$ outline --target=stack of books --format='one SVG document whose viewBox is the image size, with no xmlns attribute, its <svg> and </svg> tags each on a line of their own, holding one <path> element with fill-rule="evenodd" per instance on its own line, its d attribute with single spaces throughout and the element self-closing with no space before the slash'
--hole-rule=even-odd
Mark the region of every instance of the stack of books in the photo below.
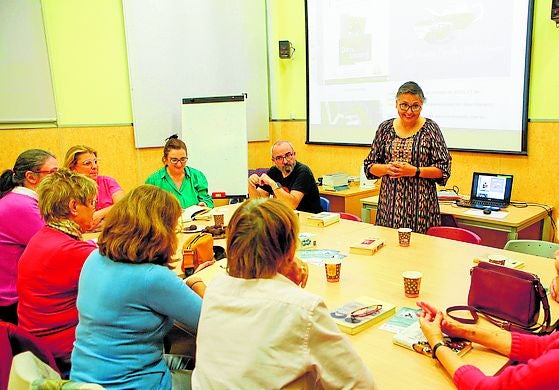
<svg viewBox="0 0 559 390">
<path fill-rule="evenodd" d="M 331 174 L 327 174 L 323 176 L 322 182 L 323 188 L 329 187 L 333 188 L 335 187 L 348 186 L 348 174 L 344 173 L 333 173 Z"/>
<path fill-rule="evenodd" d="M 328 212 L 322 212 L 315 214 L 307 216 L 307 225 L 312 226 L 324 227 L 340 221 L 340 214 L 336 213 Z"/>
</svg>

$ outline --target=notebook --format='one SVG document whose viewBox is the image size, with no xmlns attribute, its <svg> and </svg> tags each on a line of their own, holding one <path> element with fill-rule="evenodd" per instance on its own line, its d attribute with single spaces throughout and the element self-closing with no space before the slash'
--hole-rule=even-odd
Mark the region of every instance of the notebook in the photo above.
<svg viewBox="0 0 559 390">
<path fill-rule="evenodd" d="M 503 208 L 509 206 L 512 191 L 513 175 L 474 172 L 473 175 L 470 201 L 460 200 L 456 202 L 458 206 L 484 209 L 489 207 L 495 209 Z"/>
</svg>

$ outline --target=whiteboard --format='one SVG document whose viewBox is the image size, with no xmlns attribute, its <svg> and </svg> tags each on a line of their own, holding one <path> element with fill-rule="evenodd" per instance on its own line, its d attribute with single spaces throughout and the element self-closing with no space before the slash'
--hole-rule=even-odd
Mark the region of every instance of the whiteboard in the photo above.
<svg viewBox="0 0 559 390">
<path fill-rule="evenodd" d="M 184 98 L 182 106 L 182 137 L 188 148 L 188 161 L 189 165 L 203 172 L 208 180 L 208 192 L 225 192 L 227 196 L 243 196 L 247 194 L 248 181 L 247 101 L 244 95 L 234 95 L 232 96 Z"/>
<path fill-rule="evenodd" d="M 0 6 L 0 123 L 37 123 L 56 122 L 56 114 L 48 54 L 42 17 L 41 2 L 37 0 L 1 0 Z"/>
<path fill-rule="evenodd" d="M 266 14 L 266 2 L 250 0 L 123 0 L 123 6 L 134 126 L 135 142 L 137 148 L 162 146 L 166 138 L 181 126 L 181 108 L 182 98 L 190 96 L 230 96 L 242 92 L 248 94 L 247 111 L 247 128 L 249 141 L 268 140 L 269 134 L 268 84 Z"/>
</svg>

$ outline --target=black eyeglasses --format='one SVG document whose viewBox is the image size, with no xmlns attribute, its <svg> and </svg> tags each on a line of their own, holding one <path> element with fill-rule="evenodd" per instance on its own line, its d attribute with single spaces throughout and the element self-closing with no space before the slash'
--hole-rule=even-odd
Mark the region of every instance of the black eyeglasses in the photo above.
<svg viewBox="0 0 559 390">
<path fill-rule="evenodd" d="M 294 153 L 292 152 L 287 152 L 286 154 L 278 156 L 272 157 L 272 159 L 273 161 L 278 162 L 286 160 L 290 160 L 294 155 Z"/>
<path fill-rule="evenodd" d="M 176 164 L 180 162 L 181 164 L 185 164 L 188 160 L 188 157 L 185 157 L 181 158 L 170 158 L 169 160 L 172 164 Z"/>
<path fill-rule="evenodd" d="M 408 105 L 410 104 L 405 103 L 401 103 L 400 102 L 399 107 L 402 111 L 408 111 L 410 108 L 413 113 L 420 111 L 422 108 L 422 106 L 418 104 Z"/>
<path fill-rule="evenodd" d="M 350 313 L 349 318 L 351 322 L 355 323 L 360 321 L 359 318 L 365 317 L 377 314 L 378 313 L 382 310 L 382 305 L 380 304 L 376 304 L 378 305 L 373 305 L 360 308 L 355 310 Z"/>
</svg>

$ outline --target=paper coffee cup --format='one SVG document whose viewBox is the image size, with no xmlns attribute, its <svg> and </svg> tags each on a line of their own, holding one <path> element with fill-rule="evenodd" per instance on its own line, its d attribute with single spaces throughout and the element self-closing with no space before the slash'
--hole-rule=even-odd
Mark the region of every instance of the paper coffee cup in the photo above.
<svg viewBox="0 0 559 390">
<path fill-rule="evenodd" d="M 419 296 L 421 281 L 422 277 L 422 273 L 418 271 L 407 271 L 402 274 L 404 284 L 404 288 L 405 296 L 410 298 L 414 298 Z"/>
<path fill-rule="evenodd" d="M 219 212 L 213 214 L 214 222 L 215 225 L 219 226 L 223 226 L 224 224 L 224 213 Z"/>
<path fill-rule="evenodd" d="M 341 260 L 337 259 L 339 260 L 329 260 L 325 261 L 324 265 L 325 265 L 326 278 L 328 282 L 339 282 L 341 269 Z"/>
<path fill-rule="evenodd" d="M 399 245 L 405 247 L 409 246 L 410 245 L 411 235 L 412 230 L 409 228 L 399 228 L 398 231 L 398 235 Z"/>
</svg>

